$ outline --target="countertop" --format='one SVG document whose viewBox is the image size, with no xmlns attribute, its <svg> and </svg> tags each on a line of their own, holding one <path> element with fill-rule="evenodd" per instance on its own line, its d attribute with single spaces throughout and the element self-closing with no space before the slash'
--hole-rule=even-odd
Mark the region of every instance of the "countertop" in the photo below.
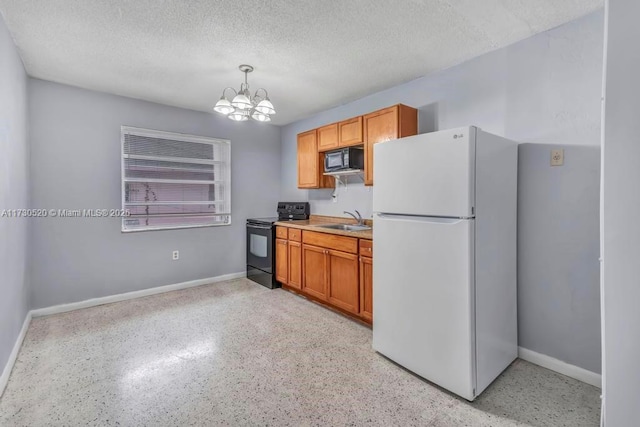
<svg viewBox="0 0 640 427">
<path fill-rule="evenodd" d="M 312 215 L 309 220 L 276 221 L 275 225 L 311 231 L 350 237 L 366 239 L 373 239 L 372 230 L 360 231 L 349 231 L 323 228 L 318 226 L 323 225 L 339 223 L 344 224 L 356 224 L 356 220 L 349 218 Z M 364 220 L 367 225 L 372 226 L 371 220 Z"/>
</svg>

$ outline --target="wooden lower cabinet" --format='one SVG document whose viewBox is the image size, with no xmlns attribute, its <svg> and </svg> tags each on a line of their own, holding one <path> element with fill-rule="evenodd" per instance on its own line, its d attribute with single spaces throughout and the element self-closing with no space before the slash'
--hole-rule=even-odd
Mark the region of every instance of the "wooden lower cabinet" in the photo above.
<svg viewBox="0 0 640 427">
<path fill-rule="evenodd" d="M 288 264 L 288 247 L 287 240 L 281 239 L 276 239 L 275 258 L 276 262 L 275 269 L 275 276 L 277 281 L 283 284 L 288 284 L 288 272 L 289 268 Z"/>
<path fill-rule="evenodd" d="M 288 286 L 298 289 L 302 289 L 302 244 L 299 242 L 288 240 Z"/>
<path fill-rule="evenodd" d="M 360 257 L 360 311 L 359 313 L 361 317 L 372 322 L 373 314 L 373 296 L 372 292 L 373 276 L 373 263 L 372 258 L 366 257 Z"/>
<path fill-rule="evenodd" d="M 275 270 L 276 280 L 291 289 L 314 298 L 370 323 L 372 319 L 372 263 L 371 240 L 304 231 L 289 229 L 288 239 L 276 238 L 276 266 Z"/>
<path fill-rule="evenodd" d="M 322 299 L 341 309 L 359 315 L 359 288 L 358 259 L 357 255 L 306 244 L 302 244 L 303 258 L 303 282 L 302 290 L 312 296 Z"/>
<path fill-rule="evenodd" d="M 344 310 L 355 314 L 359 314 L 359 295 L 358 256 L 356 255 L 333 250 L 329 250 L 327 254 L 328 266 L 328 287 L 327 298 L 330 303 Z"/>
<path fill-rule="evenodd" d="M 323 248 L 305 244 L 302 247 L 303 274 L 302 285 L 302 290 L 312 296 L 326 301 L 326 288 L 328 272 L 327 265 L 327 256 L 328 250 Z"/>
</svg>

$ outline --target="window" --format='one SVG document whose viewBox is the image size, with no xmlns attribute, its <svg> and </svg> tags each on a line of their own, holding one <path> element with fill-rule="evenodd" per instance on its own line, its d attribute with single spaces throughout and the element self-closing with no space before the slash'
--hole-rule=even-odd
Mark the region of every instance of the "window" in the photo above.
<svg viewBox="0 0 640 427">
<path fill-rule="evenodd" d="M 230 141 L 226 140 L 149 130 L 123 126 L 121 130 L 122 152 L 122 207 L 131 214 L 122 219 L 122 232 L 227 225 L 231 223 L 230 182 Z"/>
</svg>

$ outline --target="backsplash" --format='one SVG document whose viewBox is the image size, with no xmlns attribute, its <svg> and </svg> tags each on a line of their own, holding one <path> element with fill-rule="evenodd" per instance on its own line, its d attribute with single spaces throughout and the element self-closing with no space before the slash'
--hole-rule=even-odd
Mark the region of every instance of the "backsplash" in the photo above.
<svg viewBox="0 0 640 427">
<path fill-rule="evenodd" d="M 351 211 L 358 210 L 364 219 L 372 219 L 372 204 L 373 188 L 364 186 L 361 182 L 357 183 L 350 183 L 346 186 L 339 184 L 335 203 L 332 197 L 333 189 L 309 190 L 308 197 L 312 215 L 321 215 L 346 217 L 343 211 Z M 356 181 L 358 178 L 350 176 L 349 180 Z"/>
</svg>

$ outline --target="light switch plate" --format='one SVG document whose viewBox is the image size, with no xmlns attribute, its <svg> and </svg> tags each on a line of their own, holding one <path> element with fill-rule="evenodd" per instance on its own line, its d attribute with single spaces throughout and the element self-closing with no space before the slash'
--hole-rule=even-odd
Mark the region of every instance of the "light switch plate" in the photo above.
<svg viewBox="0 0 640 427">
<path fill-rule="evenodd" d="M 556 150 L 551 150 L 551 160 L 550 162 L 551 166 L 562 166 L 564 163 L 564 150 L 562 149 L 554 149 Z"/>
</svg>

